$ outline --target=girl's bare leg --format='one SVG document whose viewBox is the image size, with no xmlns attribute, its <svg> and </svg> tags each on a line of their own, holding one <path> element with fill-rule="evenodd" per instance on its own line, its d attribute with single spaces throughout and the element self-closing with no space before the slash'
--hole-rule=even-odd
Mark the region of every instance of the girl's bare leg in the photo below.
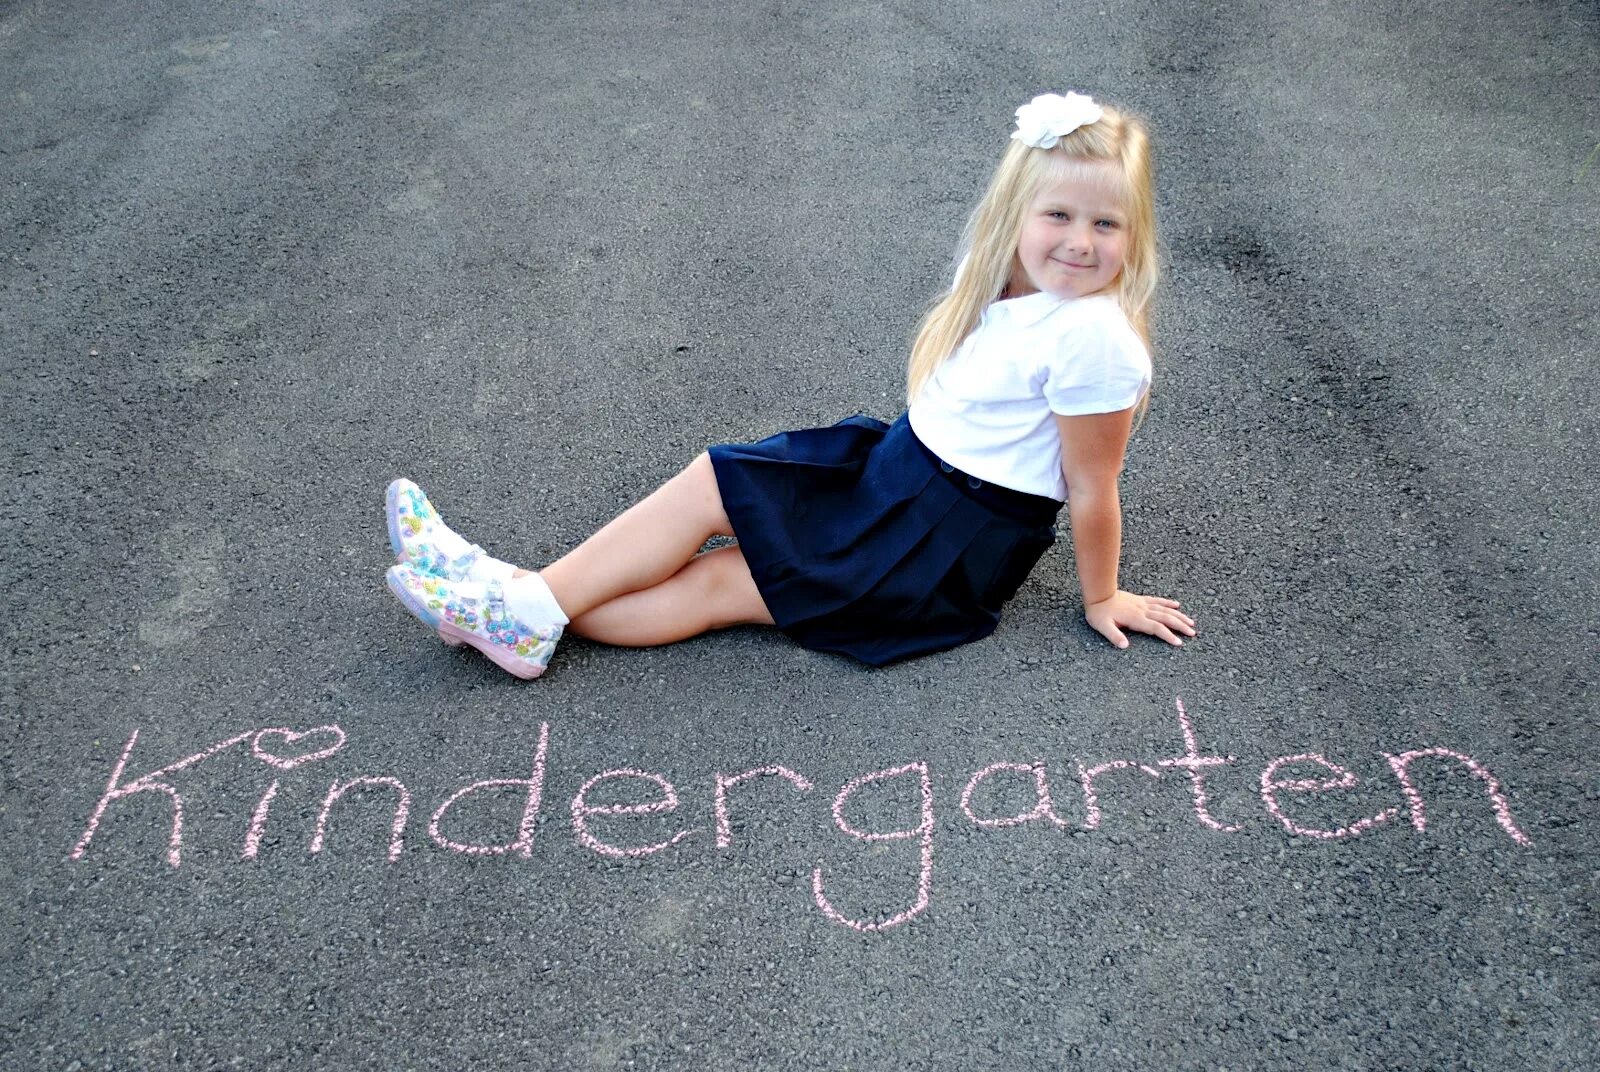
<svg viewBox="0 0 1600 1072">
<path fill-rule="evenodd" d="M 741 550 L 735 545 L 699 554 L 673 576 L 649 588 L 623 595 L 572 619 L 568 630 L 590 639 L 617 646 L 649 646 L 672 643 L 712 630 L 740 624 L 773 624 L 773 620 L 752 579 Z"/>
<path fill-rule="evenodd" d="M 700 454 L 685 469 L 556 562 L 539 571 L 567 616 L 574 631 L 604 642 L 622 644 L 668 643 L 725 624 L 772 622 L 737 547 L 696 556 L 711 535 L 732 535 L 708 454 Z"/>
</svg>

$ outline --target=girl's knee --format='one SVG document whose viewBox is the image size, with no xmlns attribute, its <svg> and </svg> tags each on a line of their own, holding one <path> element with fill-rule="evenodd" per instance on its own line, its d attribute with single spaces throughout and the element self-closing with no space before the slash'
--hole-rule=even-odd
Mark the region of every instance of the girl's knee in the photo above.
<svg viewBox="0 0 1600 1072">
<path fill-rule="evenodd" d="M 715 470 L 709 452 L 701 452 L 682 470 L 682 475 L 686 477 L 715 494 L 717 490 L 717 484 Z M 720 494 L 718 498 L 720 503 Z"/>
<path fill-rule="evenodd" d="M 721 535 L 733 535 L 722 500 L 713 464 L 709 452 L 701 452 L 680 472 L 680 478 L 689 481 L 702 496 L 707 508 L 710 512 L 713 531 Z"/>
</svg>

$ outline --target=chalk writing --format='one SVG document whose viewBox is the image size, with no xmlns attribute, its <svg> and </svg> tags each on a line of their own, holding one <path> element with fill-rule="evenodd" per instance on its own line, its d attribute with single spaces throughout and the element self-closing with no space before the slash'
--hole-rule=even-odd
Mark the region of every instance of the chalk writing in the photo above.
<svg viewBox="0 0 1600 1072">
<path fill-rule="evenodd" d="M 1221 823 L 1209 814 L 1204 783 L 1205 770 L 1210 767 L 1226 765 L 1237 761 L 1235 756 L 1199 756 L 1195 732 L 1180 697 L 1176 698 L 1175 705 L 1185 745 L 1184 756 L 1158 760 L 1158 766 L 1176 767 L 1186 770 L 1190 778 L 1195 811 L 1202 824 L 1214 830 L 1225 832 L 1238 832 L 1242 827 Z"/>
<path fill-rule="evenodd" d="M 975 825 L 985 828 L 997 828 L 1017 825 L 1045 818 L 1058 827 L 1065 827 L 1068 823 L 1055 814 L 1046 768 L 1043 763 L 1023 764 L 1012 762 L 993 763 L 975 773 L 964 788 L 960 803 L 963 812 Z M 1032 809 L 1009 817 L 984 819 L 975 814 L 971 806 L 971 797 L 981 782 L 1002 771 L 1008 771 L 1031 775 L 1035 789 L 1036 803 Z"/>
<path fill-rule="evenodd" d="M 756 777 L 769 776 L 778 776 L 786 779 L 799 790 L 808 791 L 813 787 L 811 782 L 785 767 L 774 765 L 750 770 L 734 776 L 717 775 L 714 796 L 714 806 L 717 834 L 716 843 L 719 848 L 727 848 L 732 844 L 731 826 L 726 799 L 727 790 Z"/>
<path fill-rule="evenodd" d="M 1356 787 L 1358 780 L 1355 775 L 1318 754 L 1305 753 L 1275 758 L 1263 770 L 1260 781 L 1262 798 L 1268 810 L 1292 834 L 1323 839 L 1342 839 L 1354 836 L 1394 818 L 1399 809 L 1391 807 L 1373 816 L 1361 819 L 1333 830 L 1326 830 L 1302 827 L 1282 813 L 1276 799 L 1277 792 L 1316 793 Z M 1274 776 L 1281 767 L 1297 763 L 1315 763 L 1331 773 L 1333 778 L 1319 778 L 1280 780 Z"/>
<path fill-rule="evenodd" d="M 829 921 L 862 932 L 886 931 L 909 922 L 930 909 L 934 874 L 935 800 L 932 770 L 926 761 L 914 761 L 847 779 L 831 801 L 832 826 L 852 839 L 865 842 L 915 841 L 918 845 L 916 890 L 888 902 L 898 907 L 875 913 L 841 908 L 836 876 L 825 881 L 821 862 L 812 867 L 812 899 Z M 276 772 L 250 812 L 242 858 L 257 859 L 275 800 L 284 793 L 306 793 L 307 785 L 284 779 L 293 770 L 336 756 L 347 742 L 346 732 L 334 724 L 298 730 L 277 726 L 240 732 L 132 778 L 126 775 L 141 732 L 132 730 L 69 858 L 83 860 L 112 804 L 139 794 L 159 794 L 172 808 L 163 855 L 172 868 L 180 867 L 186 830 L 184 800 L 177 777 L 222 752 L 249 741 L 249 754 Z M 1354 772 L 1318 753 L 1305 752 L 1271 758 L 1260 771 L 1257 790 L 1268 815 L 1291 835 L 1329 841 L 1352 838 L 1394 821 L 1405 809 L 1416 832 L 1427 832 L 1428 813 L 1411 769 L 1420 760 L 1446 760 L 1483 785 L 1499 827 L 1520 846 L 1532 843 L 1512 817 L 1510 803 L 1498 779 L 1474 757 L 1440 746 L 1381 754 L 1399 789 L 1400 802 L 1332 828 L 1311 827 L 1289 814 L 1288 798 L 1349 791 L 1362 784 Z M 444 850 L 468 855 L 533 857 L 534 834 L 546 783 L 552 727 L 541 722 L 529 776 L 476 780 L 448 794 L 433 812 L 427 828 L 431 841 Z M 660 839 L 631 847 L 600 837 L 593 823 L 675 815 L 682 804 L 678 790 L 662 773 L 621 766 L 583 779 L 569 806 L 573 840 L 578 847 L 611 858 L 644 859 L 685 843 L 696 831 L 688 826 Z M 1057 829 L 1073 825 L 1059 813 L 1046 762 L 992 761 L 965 779 L 958 801 L 962 815 L 977 828 L 994 831 L 1040 822 Z M 1175 702 L 1183 753 L 1149 762 L 1117 758 L 1090 766 L 1073 757 L 1083 800 L 1082 830 L 1097 830 L 1103 820 L 1097 778 L 1126 769 L 1159 780 L 1166 770 L 1181 771 L 1188 779 L 1193 812 L 1203 830 L 1237 834 L 1247 824 L 1220 820 L 1211 813 L 1206 779 L 1240 763 L 1236 755 L 1202 754 L 1192 719 L 1180 699 Z M 393 804 L 385 857 L 391 864 L 401 860 L 414 795 L 399 778 L 386 774 L 356 774 L 329 781 L 308 840 L 311 855 L 325 851 L 334 808 L 353 790 L 378 791 Z M 522 791 L 522 811 L 514 837 L 506 841 L 456 840 L 441 829 L 454 806 L 474 794 L 511 788 Z M 786 765 L 771 762 L 736 774 L 714 774 L 710 803 L 718 849 L 734 845 L 729 793 L 757 779 L 779 778 L 800 794 L 809 794 L 814 782 Z M 920 801 L 917 822 L 882 830 L 865 829 L 849 817 L 854 798 L 874 788 L 908 784 L 914 778 Z M 1033 803 L 1007 814 L 990 814 L 978 805 L 985 786 L 1000 778 L 1021 779 L 1032 787 Z M 651 797 L 624 803 L 596 803 L 591 799 L 604 787 L 642 784 Z"/>
<path fill-rule="evenodd" d="M 344 782 L 335 781 L 331 785 L 319 811 L 315 829 L 309 850 L 313 854 L 320 853 L 323 849 L 328 821 L 332 807 L 349 789 L 366 785 L 385 786 L 396 790 L 398 796 L 391 826 L 388 858 L 391 863 L 399 858 L 403 847 L 403 833 L 409 814 L 411 802 L 411 794 L 405 785 L 395 778 L 386 776 L 359 776 Z M 531 845 L 531 832 L 528 836 Z"/>
<path fill-rule="evenodd" d="M 1139 764 L 1126 760 L 1115 760 L 1102 763 L 1091 768 L 1085 768 L 1080 759 L 1077 765 L 1085 803 L 1086 813 L 1084 824 L 1085 829 L 1097 829 L 1101 821 L 1101 810 L 1098 804 L 1098 797 L 1094 787 L 1094 779 L 1101 774 L 1114 770 L 1134 768 L 1153 778 L 1160 778 L 1160 770 L 1145 764 Z"/>
<path fill-rule="evenodd" d="M 525 857 L 531 856 L 535 822 L 541 803 L 549 736 L 549 723 L 541 723 L 532 776 L 526 779 L 490 779 L 473 783 L 458 790 L 441 804 L 432 816 L 428 831 L 435 843 L 456 852 L 472 855 L 496 855 L 516 853 Z M 485 789 L 503 786 L 527 786 L 527 795 L 517 838 L 503 845 L 466 844 L 447 838 L 440 831 L 440 824 L 446 812 L 462 798 Z"/>
<path fill-rule="evenodd" d="M 269 728 L 260 730 L 253 736 L 251 748 L 255 757 L 279 769 L 287 771 L 304 764 L 332 756 L 342 748 L 346 739 L 344 731 L 336 725 L 326 725 L 303 731 L 293 731 L 286 728 Z M 310 738 L 326 736 L 336 738 L 320 750 L 299 755 L 284 757 L 269 751 L 263 745 L 263 740 L 276 739 L 286 746 Z"/>
<path fill-rule="evenodd" d="M 269 808 L 278 791 L 280 784 L 279 780 L 274 779 L 263 794 L 252 814 L 242 855 L 246 859 L 252 859 L 257 856 L 264 831 Z"/>
<path fill-rule="evenodd" d="M 84 832 L 70 854 L 71 859 L 81 859 L 93 838 L 106 810 L 114 801 L 145 792 L 165 793 L 170 799 L 173 811 L 167 855 L 171 867 L 180 867 L 183 830 L 183 798 L 174 786 L 158 779 L 189 768 L 247 739 L 251 740 L 253 754 L 272 765 L 285 769 L 332 755 L 344 744 L 345 734 L 337 726 L 322 726 L 298 733 L 276 727 L 237 734 L 123 784 L 122 776 L 139 736 L 137 728 L 133 731 L 108 781 L 106 790 L 98 802 Z M 259 744 L 264 737 L 281 735 L 286 743 L 330 731 L 338 737 L 335 744 L 318 752 L 286 760 L 263 750 Z M 264 821 L 265 800 L 258 808 Z"/>
<path fill-rule="evenodd" d="M 661 851 L 689 836 L 692 831 L 681 831 L 669 839 L 656 844 L 632 848 L 619 848 L 597 838 L 588 829 L 588 817 L 594 815 L 635 815 L 674 811 L 679 806 L 675 788 L 661 775 L 634 769 L 621 769 L 604 772 L 591 778 L 582 785 L 570 806 L 575 836 L 580 844 L 600 854 L 617 858 L 642 857 Z M 652 781 L 663 790 L 663 799 L 641 804 L 590 805 L 586 801 L 586 796 L 593 787 L 604 781 L 618 778 L 634 778 Z"/>
<path fill-rule="evenodd" d="M 836 796 L 831 810 L 835 825 L 847 835 L 869 842 L 920 837 L 920 867 L 916 900 L 909 908 L 881 922 L 855 920 L 845 917 L 829 902 L 824 893 L 821 867 L 813 869 L 813 898 L 826 917 L 852 929 L 866 932 L 888 929 L 908 921 L 927 909 L 931 899 L 934 813 L 930 773 L 926 763 L 916 762 L 899 767 L 874 772 L 849 781 Z M 882 832 L 861 831 L 850 825 L 844 815 L 844 808 L 849 798 L 863 786 L 873 782 L 896 777 L 916 771 L 920 778 L 921 802 L 921 822 L 913 829 Z"/>
<path fill-rule="evenodd" d="M 1431 756 L 1438 756 L 1455 760 L 1465 766 L 1473 776 L 1486 783 L 1498 824 L 1518 843 L 1528 846 L 1532 842 L 1513 822 L 1507 802 L 1495 777 L 1485 768 L 1469 756 L 1444 748 L 1435 747 L 1405 752 L 1399 755 L 1385 755 L 1400 785 L 1409 805 L 1413 826 L 1420 832 L 1427 830 L 1423 799 L 1408 776 L 1408 766 L 1414 759 Z"/>
</svg>

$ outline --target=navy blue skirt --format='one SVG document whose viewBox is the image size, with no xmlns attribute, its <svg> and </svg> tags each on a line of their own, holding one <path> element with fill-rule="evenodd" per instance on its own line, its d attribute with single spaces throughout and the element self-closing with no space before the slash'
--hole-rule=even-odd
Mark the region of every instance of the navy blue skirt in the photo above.
<svg viewBox="0 0 1600 1072">
<path fill-rule="evenodd" d="M 725 510 L 756 584 L 778 628 L 807 648 L 848 655 L 875 666 L 952 647 L 990 635 L 998 624 L 1002 605 L 1012 597 L 1054 539 L 1059 501 L 983 483 L 942 462 L 919 441 L 904 414 L 892 425 L 859 415 L 829 427 L 785 432 L 754 443 L 716 445 L 709 449 Z"/>
</svg>

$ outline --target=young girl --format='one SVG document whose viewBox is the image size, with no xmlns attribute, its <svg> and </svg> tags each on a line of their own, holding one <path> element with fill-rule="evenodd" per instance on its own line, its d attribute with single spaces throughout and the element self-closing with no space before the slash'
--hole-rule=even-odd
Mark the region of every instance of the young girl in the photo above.
<svg viewBox="0 0 1600 1072">
<path fill-rule="evenodd" d="M 1087 622 L 1121 649 L 1129 629 L 1179 644 L 1196 629 L 1177 601 L 1119 590 L 1120 512 L 1117 483 L 1135 412 L 1144 408 L 1150 380 L 1146 315 L 1157 278 L 1149 140 L 1139 120 L 1073 93 L 1039 96 L 1019 110 L 1011 143 L 964 232 L 954 285 L 920 326 L 908 366 L 908 411 L 891 426 L 859 415 L 828 428 L 786 432 L 752 444 L 717 445 L 564 557 L 534 573 L 493 558 L 449 529 L 417 486 L 401 479 L 388 488 L 388 532 L 399 563 L 387 570 L 388 585 L 409 611 L 452 645 L 471 644 L 513 675 L 530 679 L 543 671 L 564 628 L 607 644 L 638 646 L 665 644 L 735 624 L 774 624 L 803 645 L 880 665 L 983 638 L 1055 536 L 1053 521 L 1067 503 Z M 702 552 L 709 537 L 721 534 L 738 542 Z"/>
</svg>

